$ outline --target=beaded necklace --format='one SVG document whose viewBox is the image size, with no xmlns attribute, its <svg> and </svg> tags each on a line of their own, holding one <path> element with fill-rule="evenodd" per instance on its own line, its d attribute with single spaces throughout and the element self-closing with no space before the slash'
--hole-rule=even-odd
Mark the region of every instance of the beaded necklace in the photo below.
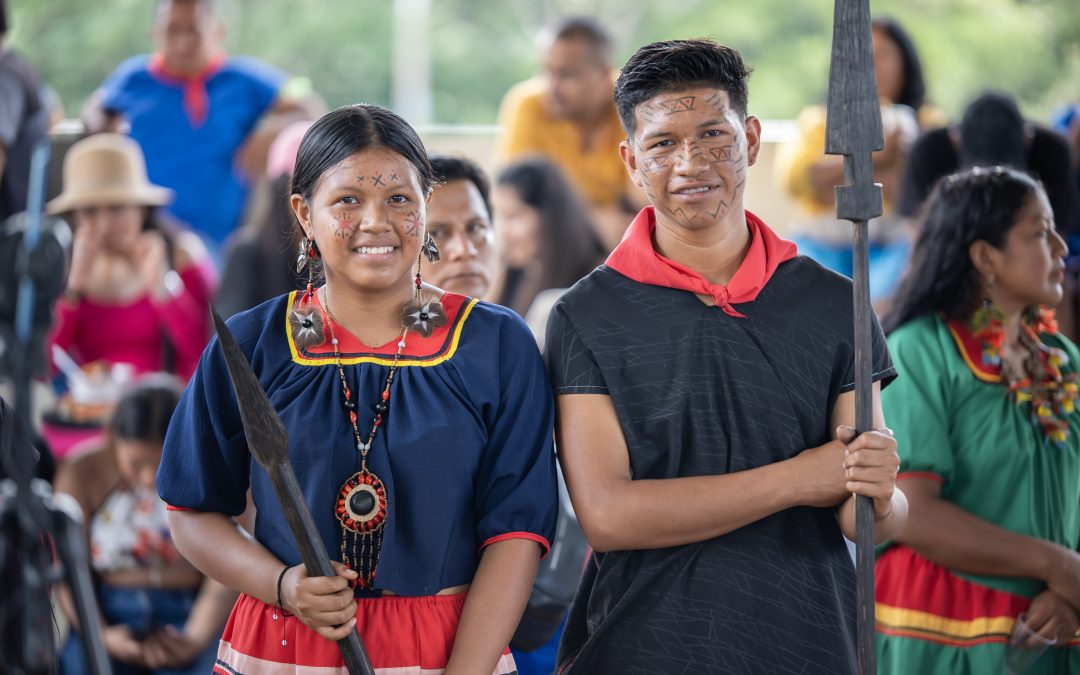
<svg viewBox="0 0 1080 675">
<path fill-rule="evenodd" d="M 372 588 L 380 555 L 383 531 L 389 512 L 386 487 L 379 477 L 368 469 L 366 460 L 374 439 L 388 411 L 391 389 L 406 342 L 407 327 L 403 329 L 391 367 L 379 401 L 376 405 L 371 429 L 365 443 L 359 430 L 357 407 L 348 384 L 334 327 L 337 321 L 329 309 L 324 285 L 319 296 L 326 317 L 343 396 L 343 406 L 346 411 L 353 431 L 355 446 L 359 455 L 359 469 L 342 484 L 335 502 L 335 515 L 342 528 L 340 551 L 342 561 L 358 573 L 357 584 L 362 588 Z"/>
<path fill-rule="evenodd" d="M 1042 307 L 1029 308 L 1022 314 L 1018 342 L 1028 352 L 1018 369 L 1002 357 L 1006 340 L 1003 312 L 986 300 L 982 307 L 973 314 L 971 329 L 973 335 L 981 344 L 983 365 L 1000 368 L 1000 375 L 1010 397 L 1019 405 L 1028 406 L 1031 420 L 1047 439 L 1060 446 L 1068 442 L 1070 433 L 1069 421 L 1080 398 L 1080 386 L 1077 372 L 1066 372 L 1062 369 L 1068 362 L 1068 355 L 1060 349 L 1043 344 L 1040 334 L 1057 335 L 1058 327 L 1053 310 Z"/>
<path fill-rule="evenodd" d="M 1067 354 L 1061 349 L 1044 344 L 1039 334 L 1057 335 L 1058 329 L 1053 310 L 1038 307 L 1030 308 L 1024 312 L 1019 335 L 1020 344 L 1029 352 L 1024 359 L 1021 372 L 1016 372 L 1008 361 L 1002 361 L 1002 377 L 1008 384 L 1009 392 L 1017 404 L 1029 404 L 1031 420 L 1052 443 L 1062 446 L 1069 440 L 1070 432 L 1069 421 L 1075 410 L 1078 397 L 1078 376 L 1076 372 L 1066 372 L 1062 369 L 1069 361 Z"/>
</svg>

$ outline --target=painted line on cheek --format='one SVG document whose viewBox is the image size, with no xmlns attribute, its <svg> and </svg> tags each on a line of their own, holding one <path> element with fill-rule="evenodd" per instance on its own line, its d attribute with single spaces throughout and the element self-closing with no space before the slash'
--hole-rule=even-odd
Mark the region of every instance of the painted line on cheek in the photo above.
<svg viewBox="0 0 1080 675">
<path fill-rule="evenodd" d="M 643 168 L 646 173 L 654 173 L 667 165 L 667 158 L 645 158 L 643 161 Z"/>
<path fill-rule="evenodd" d="M 680 217 L 684 222 L 685 225 L 691 225 L 695 223 L 698 214 L 688 214 L 682 209 L 684 208 L 679 207 L 674 211 L 673 215 Z"/>
<path fill-rule="evenodd" d="M 734 156 L 735 150 L 734 146 L 724 146 L 722 147 L 709 149 L 709 152 L 716 161 L 727 162 L 736 161 L 737 157 Z"/>
<path fill-rule="evenodd" d="M 729 208 L 729 203 L 721 199 L 716 209 L 710 215 L 709 213 L 710 218 L 716 218 L 720 211 Z"/>
</svg>

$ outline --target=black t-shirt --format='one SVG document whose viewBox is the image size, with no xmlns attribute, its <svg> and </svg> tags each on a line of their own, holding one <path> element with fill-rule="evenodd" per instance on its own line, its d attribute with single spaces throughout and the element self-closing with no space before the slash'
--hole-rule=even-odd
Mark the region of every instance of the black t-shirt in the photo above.
<svg viewBox="0 0 1080 675">
<path fill-rule="evenodd" d="M 688 292 L 641 284 L 603 265 L 572 288 L 554 308 L 547 332 L 546 357 L 556 394 L 607 394 L 613 401 L 629 451 L 632 474 L 636 480 L 734 473 L 781 461 L 830 440 L 830 414 L 839 395 L 854 388 L 852 282 L 801 256 L 782 264 L 754 302 L 735 305 L 747 318 L 731 317 Z M 717 538 L 677 547 L 598 553 L 590 561 L 569 618 L 560 650 L 560 665 L 572 661 L 568 674 L 689 673 L 836 675 L 855 672 L 855 572 L 833 509 L 801 507 L 785 510 Z M 873 353 L 874 379 L 885 383 L 895 376 L 883 335 L 875 319 Z"/>
<path fill-rule="evenodd" d="M 1080 208 L 1076 191 L 1076 169 L 1073 164 L 1071 149 L 1066 139 L 1053 130 L 1035 124 L 1033 134 L 1028 146 L 1027 165 L 1019 168 L 1028 172 L 1042 182 L 1054 214 L 1056 227 L 1066 234 L 1080 234 Z M 917 214 L 938 180 L 961 169 L 957 146 L 951 140 L 948 127 L 925 132 L 912 147 L 904 169 L 898 210 L 901 215 L 912 217 Z"/>
</svg>

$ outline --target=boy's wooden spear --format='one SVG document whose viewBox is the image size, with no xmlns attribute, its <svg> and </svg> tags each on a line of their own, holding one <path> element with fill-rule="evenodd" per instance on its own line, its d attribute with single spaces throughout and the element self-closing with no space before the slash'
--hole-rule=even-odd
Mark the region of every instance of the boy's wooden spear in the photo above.
<svg viewBox="0 0 1080 675">
<path fill-rule="evenodd" d="M 883 148 L 883 133 L 875 76 L 868 0 L 836 0 L 828 99 L 825 153 L 844 156 L 845 184 L 836 188 L 837 217 L 853 222 L 854 332 L 855 354 L 856 429 L 859 434 L 873 429 L 872 384 L 872 309 L 869 292 L 868 221 L 883 214 L 882 186 L 874 182 L 872 171 L 872 153 Z M 874 512 L 871 498 L 858 497 L 856 503 L 857 556 L 856 565 L 857 586 L 858 672 L 862 675 L 874 675 L 876 671 L 874 591 Z"/>
</svg>

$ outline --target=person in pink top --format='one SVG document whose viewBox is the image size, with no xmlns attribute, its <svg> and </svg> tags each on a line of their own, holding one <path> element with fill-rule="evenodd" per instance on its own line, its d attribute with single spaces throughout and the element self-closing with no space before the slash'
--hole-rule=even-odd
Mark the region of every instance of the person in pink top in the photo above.
<svg viewBox="0 0 1080 675">
<path fill-rule="evenodd" d="M 91 136 L 73 145 L 64 159 L 63 192 L 47 205 L 49 213 L 65 215 L 74 228 L 74 240 L 65 293 L 57 305 L 55 321 L 48 345 L 50 357 L 57 345 L 85 370 L 116 364 L 129 364 L 135 375 L 158 370 L 175 374 L 186 380 L 193 373 L 210 333 L 207 305 L 216 284 L 216 272 L 199 238 L 191 232 L 165 222 L 156 209 L 170 202 L 173 192 L 148 182 L 143 155 L 136 142 L 122 135 L 107 133 Z M 77 402 L 62 407 L 70 421 L 91 422 L 107 413 L 107 409 L 80 411 Z M 76 439 L 58 438 L 46 427 L 46 437 L 60 457 Z"/>
</svg>

